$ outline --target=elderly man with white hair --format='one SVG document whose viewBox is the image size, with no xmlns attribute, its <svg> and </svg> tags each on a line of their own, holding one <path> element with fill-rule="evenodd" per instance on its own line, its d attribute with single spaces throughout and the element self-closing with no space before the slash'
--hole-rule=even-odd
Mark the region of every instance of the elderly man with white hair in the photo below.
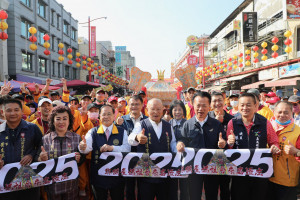
<svg viewBox="0 0 300 200">
<path fill-rule="evenodd" d="M 173 131 L 170 124 L 162 119 L 164 107 L 160 99 L 153 98 L 148 102 L 147 106 L 149 118 L 143 120 L 136 124 L 134 129 L 128 138 L 128 143 L 133 146 L 137 146 L 137 152 L 149 153 L 149 154 L 157 152 L 176 152 L 176 140 Z M 155 196 L 157 200 L 173 199 L 170 197 L 175 195 L 175 190 L 170 191 L 169 184 L 170 186 L 170 179 L 166 178 L 140 178 L 138 181 L 138 187 L 140 195 L 142 200 L 154 200 Z"/>
</svg>

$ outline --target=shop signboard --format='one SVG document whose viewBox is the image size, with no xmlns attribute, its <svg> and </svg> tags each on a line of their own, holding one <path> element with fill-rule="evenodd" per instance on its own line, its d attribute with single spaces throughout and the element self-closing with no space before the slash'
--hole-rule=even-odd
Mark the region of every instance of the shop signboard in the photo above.
<svg viewBox="0 0 300 200">
<path fill-rule="evenodd" d="M 220 79 L 220 85 L 227 85 L 227 79 L 226 78 L 224 79 Z"/>
<path fill-rule="evenodd" d="M 278 68 L 274 68 L 270 69 L 264 70 L 258 72 L 258 79 L 261 80 L 265 80 L 278 78 Z"/>
<path fill-rule="evenodd" d="M 279 68 L 279 78 L 289 77 L 293 76 L 297 76 L 300 75 L 300 63 L 295 63 L 297 64 L 294 64 L 282 67 Z"/>
<path fill-rule="evenodd" d="M 257 22 L 257 12 L 244 12 L 242 13 L 243 17 L 243 42 L 257 42 L 258 35 Z"/>
<path fill-rule="evenodd" d="M 287 19 L 300 19 L 300 0 L 286 0 L 287 15 Z"/>
<path fill-rule="evenodd" d="M 126 46 L 115 46 L 115 51 L 126 51 Z"/>
<path fill-rule="evenodd" d="M 189 55 L 187 59 L 188 66 L 189 65 L 194 65 L 194 66 L 198 63 L 198 59 L 197 56 L 193 55 Z"/>
<path fill-rule="evenodd" d="M 234 20 L 233 23 L 233 30 L 240 30 L 241 26 L 241 24 L 240 20 Z"/>
</svg>

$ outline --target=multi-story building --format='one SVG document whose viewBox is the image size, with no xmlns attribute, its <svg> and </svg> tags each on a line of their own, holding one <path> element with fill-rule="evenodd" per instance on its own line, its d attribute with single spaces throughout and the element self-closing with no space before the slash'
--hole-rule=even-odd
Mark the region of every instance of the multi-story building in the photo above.
<svg viewBox="0 0 300 200">
<path fill-rule="evenodd" d="M 7 53 L 7 40 L 2 41 L 1 39 L 0 42 L 0 81 L 3 81 L 8 79 L 8 70 Z M 0 0 L 0 10 L 7 10 L 9 5 L 9 2 L 6 0 Z"/>
<path fill-rule="evenodd" d="M 7 20 L 8 26 L 9 24 L 8 33 L 9 37 L 7 42 L 8 46 L 8 72 L 11 79 L 30 82 L 45 83 L 45 78 L 51 78 L 55 81 L 53 83 L 59 83 L 59 79 L 63 77 L 67 79 L 79 79 L 79 69 L 76 68 L 74 61 L 72 65 L 68 65 L 67 52 L 67 48 L 72 48 L 73 60 L 77 57 L 75 55 L 78 50 L 77 34 L 78 26 L 78 21 L 72 17 L 71 13 L 67 12 L 62 4 L 60 4 L 54 0 L 8 0 L 10 4 L 7 11 L 9 16 Z M 35 27 L 37 30 L 37 45 L 38 49 L 35 51 L 30 50 L 29 45 L 31 44 L 28 38 L 32 35 L 28 32 L 30 27 Z M 44 41 L 43 37 L 47 33 L 50 37 L 50 55 L 46 56 L 44 53 L 45 48 L 43 47 Z M 64 44 L 65 60 L 62 62 L 59 61 L 58 46 L 59 42 Z"/>
<path fill-rule="evenodd" d="M 117 76 L 125 80 L 129 80 L 130 76 L 130 72 L 131 68 L 135 66 L 135 57 L 131 56 L 131 52 L 126 50 L 126 46 L 116 46 L 115 49 L 116 66 L 116 70 L 115 72 Z"/>
<path fill-rule="evenodd" d="M 243 53 L 243 67 L 222 73 L 214 75 L 210 78 L 210 82 L 214 85 L 218 85 L 222 82 L 227 82 L 226 90 L 234 90 L 254 88 L 260 88 L 264 87 L 269 88 L 274 86 L 287 95 L 292 94 L 292 87 L 299 87 L 299 78 L 298 67 L 300 71 L 300 64 L 294 64 L 299 62 L 300 48 L 300 14 L 293 12 L 293 8 L 299 9 L 300 5 L 293 3 L 293 1 L 281 0 L 266 1 L 262 0 L 245 0 L 211 33 L 208 47 L 215 61 L 218 62 Z M 243 30 L 243 16 L 245 12 L 253 12 L 257 13 L 257 42 L 245 42 L 244 38 L 246 34 Z M 253 50 L 251 53 L 251 66 L 245 66 L 245 50 L 254 48 L 252 46 L 258 46 L 259 50 L 258 63 L 254 63 Z M 285 38 L 284 33 L 289 29 L 292 33 L 292 53 L 285 53 L 286 46 L 284 43 Z M 279 48 L 277 51 L 278 55 L 277 59 L 272 57 L 272 45 L 273 47 L 272 39 L 275 35 L 279 40 L 277 44 Z M 265 55 L 269 58 L 264 61 L 260 60 L 262 56 L 261 52 L 262 48 L 261 43 L 266 41 L 268 53 Z M 286 73 L 285 70 L 290 70 L 294 72 Z M 297 77 L 291 78 L 293 76 Z"/>
<path fill-rule="evenodd" d="M 111 73 L 114 74 L 115 68 L 115 60 L 114 53 L 111 41 L 97 41 L 96 44 L 96 56 L 91 58 L 102 67 L 103 67 Z M 88 40 L 82 37 L 78 38 L 79 44 L 79 52 L 83 55 L 89 56 L 89 45 Z M 80 80 L 87 81 L 89 81 L 89 72 L 86 70 L 81 70 L 80 73 Z M 92 81 L 98 81 L 98 79 L 100 83 L 105 82 L 105 81 L 106 80 L 101 77 L 92 73 Z"/>
</svg>

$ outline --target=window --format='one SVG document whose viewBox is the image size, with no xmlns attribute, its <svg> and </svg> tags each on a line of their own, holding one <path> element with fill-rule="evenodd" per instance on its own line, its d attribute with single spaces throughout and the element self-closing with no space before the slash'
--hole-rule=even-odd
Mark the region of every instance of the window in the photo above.
<svg viewBox="0 0 300 200">
<path fill-rule="evenodd" d="M 44 17 L 42 18 L 46 18 L 46 7 L 45 3 L 40 0 L 38 2 L 38 8 L 37 6 L 38 10 L 37 11 L 39 16 Z"/>
<path fill-rule="evenodd" d="M 76 80 L 77 78 L 77 69 L 73 68 L 73 78 L 71 79 Z"/>
<path fill-rule="evenodd" d="M 55 16 L 55 11 L 53 10 L 51 10 L 51 24 L 54 25 L 55 19 L 54 20 Z"/>
<path fill-rule="evenodd" d="M 58 46 L 59 42 L 60 44 L 60 39 L 57 39 L 57 51 L 59 51 L 60 50 Z"/>
<path fill-rule="evenodd" d="M 65 78 L 70 78 L 70 66 L 65 66 Z"/>
<path fill-rule="evenodd" d="M 55 61 L 52 61 L 52 75 L 55 76 Z"/>
<path fill-rule="evenodd" d="M 300 51 L 300 27 L 298 28 L 297 29 L 297 51 Z"/>
<path fill-rule="evenodd" d="M 29 38 L 30 36 L 29 29 L 31 26 L 31 22 L 29 22 L 29 21 L 25 19 L 21 19 L 21 35 L 25 37 L 25 38 Z"/>
<path fill-rule="evenodd" d="M 57 15 L 57 29 L 61 30 L 60 29 L 60 15 Z"/>
<path fill-rule="evenodd" d="M 31 0 L 21 0 L 21 2 L 27 6 L 27 7 L 31 7 Z"/>
<path fill-rule="evenodd" d="M 69 35 L 69 24 L 65 21 L 64 20 L 63 28 L 63 32 L 67 35 Z"/>
<path fill-rule="evenodd" d="M 44 58 L 39 58 L 39 72 L 42 73 L 46 73 L 47 71 L 47 60 Z"/>
<path fill-rule="evenodd" d="M 71 38 L 74 40 L 76 40 L 76 29 L 72 28 L 71 34 Z"/>
<path fill-rule="evenodd" d="M 43 45 L 45 41 L 44 42 L 43 36 L 47 33 L 43 30 L 41 28 L 38 32 L 38 43 L 42 45 Z"/>
<path fill-rule="evenodd" d="M 72 52 L 73 60 L 77 59 L 76 58 L 76 54 L 77 50 L 73 48 L 72 47 Z"/>
<path fill-rule="evenodd" d="M 61 77 L 61 63 L 58 63 L 58 77 Z"/>
<path fill-rule="evenodd" d="M 22 69 L 27 70 L 32 70 L 32 54 L 27 53 L 23 53 L 22 51 Z"/>
<path fill-rule="evenodd" d="M 50 40 L 51 40 L 51 47 L 50 47 L 54 52 L 55 50 L 55 37 L 53 34 Z"/>
</svg>

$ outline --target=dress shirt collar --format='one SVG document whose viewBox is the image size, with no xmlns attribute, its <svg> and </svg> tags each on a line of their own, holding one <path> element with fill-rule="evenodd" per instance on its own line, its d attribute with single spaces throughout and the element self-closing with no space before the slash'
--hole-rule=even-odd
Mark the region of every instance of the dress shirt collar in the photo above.
<svg viewBox="0 0 300 200">
<path fill-rule="evenodd" d="M 152 125 L 159 126 L 163 123 L 162 122 L 161 120 L 158 124 L 149 118 L 149 120 Z"/>
<path fill-rule="evenodd" d="M 113 124 L 108 127 L 107 127 L 106 126 L 102 124 L 104 132 L 104 134 L 107 128 L 108 128 L 109 132 L 110 135 L 111 133 L 113 128 Z"/>
<path fill-rule="evenodd" d="M 202 128 L 204 124 L 208 119 L 208 114 L 205 119 L 203 121 L 199 121 L 195 115 L 196 121 L 197 122 L 199 123 Z"/>
<path fill-rule="evenodd" d="M 131 119 L 136 121 L 140 121 L 143 117 L 142 113 L 140 111 L 140 115 L 136 120 L 131 114 L 130 112 L 130 117 Z"/>
</svg>

